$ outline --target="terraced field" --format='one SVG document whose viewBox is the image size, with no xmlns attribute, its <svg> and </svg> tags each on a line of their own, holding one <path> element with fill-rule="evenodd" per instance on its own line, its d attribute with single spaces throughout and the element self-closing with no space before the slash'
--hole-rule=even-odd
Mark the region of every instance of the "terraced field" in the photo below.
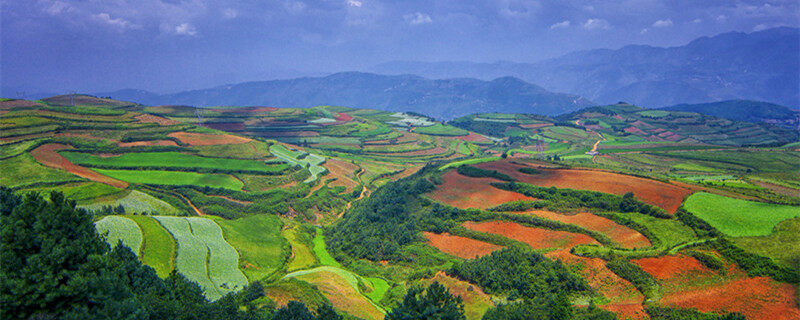
<svg viewBox="0 0 800 320">
<path fill-rule="evenodd" d="M 241 190 L 244 184 L 241 181 L 230 175 L 224 174 L 201 173 L 158 170 L 127 170 L 105 169 L 95 169 L 99 173 L 117 179 L 131 183 L 161 185 L 186 185 L 204 187 L 224 188 L 234 190 Z"/>
<path fill-rule="evenodd" d="M 762 236 L 770 234 L 778 223 L 791 218 L 800 217 L 800 207 L 770 204 L 730 198 L 708 193 L 697 193 L 688 198 L 685 205 L 686 209 L 724 233 L 733 236 Z"/>
<path fill-rule="evenodd" d="M 116 246 L 119 241 L 122 241 L 122 244 L 130 248 L 135 254 L 140 255 L 141 248 L 143 243 L 142 231 L 134 221 L 124 217 L 118 216 L 108 216 L 94 223 L 98 233 L 106 236 L 105 240 L 112 246 Z"/>
<path fill-rule="evenodd" d="M 200 169 L 212 169 L 226 171 L 251 171 L 269 174 L 278 174 L 289 167 L 284 164 L 266 164 L 262 161 L 219 158 L 202 157 L 176 152 L 155 152 L 129 153 L 117 155 L 94 155 L 80 152 L 60 152 L 63 156 L 72 162 L 84 166 L 106 168 L 112 167 L 125 168 L 162 168 L 167 167 L 193 170 Z"/>
</svg>

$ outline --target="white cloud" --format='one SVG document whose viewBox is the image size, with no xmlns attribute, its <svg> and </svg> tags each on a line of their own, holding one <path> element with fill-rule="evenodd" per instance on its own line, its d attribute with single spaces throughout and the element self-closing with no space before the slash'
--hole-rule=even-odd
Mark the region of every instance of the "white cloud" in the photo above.
<svg viewBox="0 0 800 320">
<path fill-rule="evenodd" d="M 648 28 L 645 28 L 641 30 L 640 33 L 641 35 L 642 33 L 642 35 L 647 33 L 649 30 Z"/>
<path fill-rule="evenodd" d="M 60 14 L 66 11 L 69 11 L 73 9 L 73 8 L 66 3 L 59 1 L 55 1 L 48 7 L 43 10 L 49 14 L 55 16 Z"/>
<path fill-rule="evenodd" d="M 135 29 L 140 28 L 140 26 L 133 24 L 126 20 L 121 18 L 113 18 L 107 13 L 101 13 L 92 15 L 92 17 L 95 21 L 121 29 Z"/>
<path fill-rule="evenodd" d="M 188 23 L 183 23 L 174 27 L 174 34 L 179 35 L 196 36 L 197 32 L 196 28 L 192 25 Z"/>
<path fill-rule="evenodd" d="M 414 25 L 424 24 L 431 23 L 434 21 L 432 19 L 429 15 L 418 12 L 415 12 L 417 13 L 404 15 L 404 18 L 409 24 Z"/>
<path fill-rule="evenodd" d="M 583 25 L 584 28 L 588 30 L 606 30 L 611 28 L 611 26 L 608 21 L 607 21 L 603 19 L 588 19 Z"/>
<path fill-rule="evenodd" d="M 723 14 L 724 15 L 719 15 L 716 17 L 716 21 L 722 22 L 726 21 L 728 17 L 727 16 Z"/>
<path fill-rule="evenodd" d="M 553 30 L 554 29 L 560 29 L 569 27 L 571 23 L 569 20 L 567 20 L 557 23 L 554 24 L 549 27 L 549 29 Z"/>
<path fill-rule="evenodd" d="M 656 28 L 660 28 L 669 27 L 673 26 L 673 23 L 671 19 L 667 19 L 663 20 L 658 20 L 652 24 L 652 27 Z"/>
<path fill-rule="evenodd" d="M 691 22 L 697 24 L 703 22 L 703 20 L 699 18 L 695 19 Z"/>
<path fill-rule="evenodd" d="M 768 29 L 769 27 L 768 25 L 764 24 L 757 24 L 753 29 L 754 32 L 762 31 Z"/>
<path fill-rule="evenodd" d="M 223 10 L 223 17 L 227 19 L 233 19 L 237 17 L 238 15 L 238 11 L 232 8 L 228 8 Z"/>
<path fill-rule="evenodd" d="M 347 0 L 347 4 L 352 7 L 360 7 L 362 6 L 362 2 L 357 0 Z"/>
</svg>

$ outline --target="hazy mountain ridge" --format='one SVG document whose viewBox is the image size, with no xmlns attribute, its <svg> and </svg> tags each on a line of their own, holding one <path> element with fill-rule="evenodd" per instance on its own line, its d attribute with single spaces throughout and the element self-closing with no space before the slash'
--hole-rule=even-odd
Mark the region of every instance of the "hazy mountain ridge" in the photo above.
<svg viewBox="0 0 800 320">
<path fill-rule="evenodd" d="M 373 108 L 391 111 L 414 111 L 442 119 L 448 119 L 472 113 L 493 111 L 515 113 L 535 113 L 555 115 L 595 104 L 580 96 L 550 92 L 540 87 L 512 77 L 504 77 L 489 81 L 463 78 L 432 80 L 413 75 L 390 76 L 356 72 L 344 72 L 322 77 L 308 77 L 284 80 L 249 82 L 199 90 L 186 91 L 173 94 L 159 95 L 140 90 L 122 90 L 98 95 L 110 96 L 116 99 L 131 100 L 150 105 L 179 104 L 201 106 L 236 105 L 261 105 L 283 107 L 311 107 L 321 105 L 336 105 L 363 108 Z"/>
<path fill-rule="evenodd" d="M 472 77 L 480 79 L 490 79 L 502 76 L 513 76 L 542 86 L 550 91 L 574 93 L 600 103 L 628 102 L 649 107 L 660 107 L 682 103 L 696 103 L 738 99 L 760 100 L 791 106 L 800 106 L 800 80 L 797 76 L 800 72 L 800 29 L 781 27 L 750 33 L 730 32 L 711 37 L 698 38 L 683 46 L 665 48 L 640 45 L 629 45 L 616 50 L 606 49 L 578 51 L 556 58 L 533 63 L 518 63 L 502 61 L 493 63 L 451 62 L 421 62 L 405 61 L 384 63 L 373 67 L 370 71 L 389 74 L 411 73 L 434 78 L 453 77 Z"/>
<path fill-rule="evenodd" d="M 662 110 L 675 111 L 693 112 L 738 121 L 752 122 L 753 123 L 765 122 L 796 130 L 800 121 L 800 111 L 791 109 L 787 107 L 766 102 L 743 100 L 730 100 L 718 102 L 697 104 L 683 104 L 662 108 Z"/>
</svg>

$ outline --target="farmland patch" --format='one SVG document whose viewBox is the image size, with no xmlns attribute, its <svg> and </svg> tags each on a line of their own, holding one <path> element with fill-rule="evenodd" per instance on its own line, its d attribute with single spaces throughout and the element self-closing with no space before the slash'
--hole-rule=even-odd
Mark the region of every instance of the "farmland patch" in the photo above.
<svg viewBox="0 0 800 320">
<path fill-rule="evenodd" d="M 487 208 L 511 201 L 524 200 L 536 200 L 532 198 L 515 192 L 498 189 L 490 185 L 490 183 L 500 181 L 492 178 L 477 178 L 467 177 L 459 174 L 454 170 L 442 174 L 443 182 L 437 189 L 428 195 L 433 199 L 449 205 L 461 208 Z"/>
<path fill-rule="evenodd" d="M 504 221 L 474 222 L 469 221 L 462 224 L 466 228 L 476 231 L 495 234 L 499 235 L 528 244 L 535 250 L 558 249 L 568 249 L 577 245 L 584 244 L 599 244 L 597 241 L 587 235 L 546 229 L 529 227 L 516 223 Z"/>
<path fill-rule="evenodd" d="M 685 205 L 686 209 L 724 233 L 733 236 L 762 236 L 770 234 L 779 222 L 796 217 L 800 217 L 800 207 L 794 206 L 772 204 L 731 198 L 703 192 L 695 194 L 688 198 Z"/>
<path fill-rule="evenodd" d="M 107 216 L 95 223 L 95 227 L 100 235 L 105 235 L 105 240 L 112 248 L 117 245 L 118 241 L 122 241 L 123 245 L 129 247 L 135 254 L 139 255 L 143 240 L 142 232 L 138 226 L 134 221 L 121 216 Z"/>
<path fill-rule="evenodd" d="M 436 248 L 445 253 L 465 259 L 471 259 L 486 255 L 503 247 L 497 245 L 459 236 L 451 235 L 447 233 L 439 234 L 428 232 L 423 232 L 423 234 L 428 240 L 428 244 Z"/>
</svg>

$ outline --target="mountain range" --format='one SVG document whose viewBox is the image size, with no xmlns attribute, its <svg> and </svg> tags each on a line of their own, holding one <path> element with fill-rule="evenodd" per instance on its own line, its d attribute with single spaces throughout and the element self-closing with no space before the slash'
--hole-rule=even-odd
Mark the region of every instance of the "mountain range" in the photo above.
<svg viewBox="0 0 800 320">
<path fill-rule="evenodd" d="M 533 63 L 498 62 L 494 63 L 396 61 L 373 66 L 369 71 L 384 74 L 413 74 L 433 78 L 470 77 L 481 79 L 492 79 L 502 76 L 512 76 L 537 84 L 550 91 L 574 93 L 599 103 L 609 104 L 621 101 L 652 108 L 685 103 L 698 103 L 737 99 L 766 101 L 793 107 L 800 105 L 800 29 L 780 27 L 752 33 L 733 32 L 695 39 L 686 45 L 666 48 L 641 45 L 629 45 L 616 50 L 600 49 L 574 52 L 555 58 Z"/>
<path fill-rule="evenodd" d="M 412 75 L 400 75 L 392 76 L 355 72 L 342 72 L 323 77 L 308 77 L 286 80 L 260 81 L 161 95 L 141 90 L 124 90 L 97 94 L 117 99 L 133 101 L 151 105 L 177 104 L 198 106 L 243 105 L 261 105 L 281 107 L 311 107 L 321 105 L 333 105 L 404 112 L 413 111 L 441 119 L 449 119 L 477 112 L 534 113 L 549 115 L 555 115 L 594 105 L 592 101 L 575 95 L 550 92 L 540 87 L 512 77 L 503 77 L 488 81 L 464 78 L 434 80 Z"/>
</svg>

